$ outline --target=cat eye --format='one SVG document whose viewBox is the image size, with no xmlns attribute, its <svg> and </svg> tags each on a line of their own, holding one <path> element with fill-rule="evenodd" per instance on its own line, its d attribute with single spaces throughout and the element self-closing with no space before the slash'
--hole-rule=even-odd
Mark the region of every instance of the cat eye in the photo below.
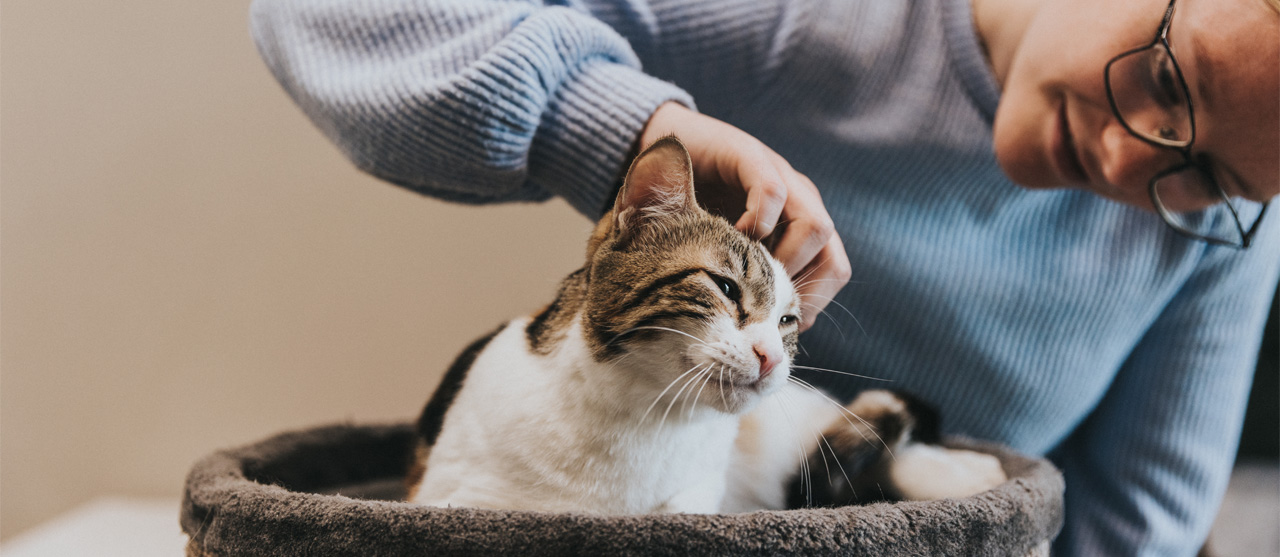
<svg viewBox="0 0 1280 557">
<path fill-rule="evenodd" d="M 739 296 L 739 291 L 737 286 L 730 280 L 720 276 L 712 275 L 710 276 L 725 296 L 732 300 L 737 300 Z"/>
<path fill-rule="evenodd" d="M 780 318 L 779 324 L 783 326 L 794 324 L 798 321 L 797 317 L 793 315 L 785 315 Z"/>
</svg>

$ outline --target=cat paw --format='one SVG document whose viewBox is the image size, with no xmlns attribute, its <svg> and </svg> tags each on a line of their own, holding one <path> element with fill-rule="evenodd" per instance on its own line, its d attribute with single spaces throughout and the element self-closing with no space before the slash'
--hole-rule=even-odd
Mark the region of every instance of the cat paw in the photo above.
<svg viewBox="0 0 1280 557">
<path fill-rule="evenodd" d="M 904 498 L 910 500 L 928 500 L 966 497 L 987 491 L 1007 481 L 1007 477 L 999 460 L 991 455 L 967 450 L 949 449 L 932 445 L 915 444 L 905 447 L 898 452 L 890 467 L 889 476 Z"/>
<path fill-rule="evenodd" d="M 901 441 L 913 441 L 927 443 L 940 443 L 938 414 L 932 407 L 907 393 L 884 390 L 870 390 L 860 394 L 847 408 L 865 423 L 872 426 L 879 437 L 891 447 Z"/>
</svg>

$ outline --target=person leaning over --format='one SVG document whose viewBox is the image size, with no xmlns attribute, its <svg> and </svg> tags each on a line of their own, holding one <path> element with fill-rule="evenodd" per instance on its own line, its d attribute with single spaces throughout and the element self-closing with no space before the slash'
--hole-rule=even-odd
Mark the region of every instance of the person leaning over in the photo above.
<svg viewBox="0 0 1280 557">
<path fill-rule="evenodd" d="M 1060 555 L 1193 555 L 1205 539 L 1228 480 L 1267 304 L 1280 273 L 1280 220 L 1265 213 L 1280 190 L 1280 8 L 1275 0 L 972 0 L 722 0 L 430 1 L 256 0 L 251 11 L 253 35 L 269 67 L 298 105 L 360 168 L 393 183 L 442 199 L 470 203 L 544 200 L 558 195 L 590 218 L 602 215 L 630 155 L 659 136 L 676 133 L 693 152 L 701 200 L 752 236 L 776 239 L 774 251 L 795 276 L 804 276 L 806 365 L 879 377 L 940 407 L 946 432 L 996 440 L 1027 453 L 1050 456 L 1067 477 L 1066 524 L 1053 549 Z M 848 375 L 816 373 L 809 378 L 847 399 L 871 383 Z"/>
</svg>

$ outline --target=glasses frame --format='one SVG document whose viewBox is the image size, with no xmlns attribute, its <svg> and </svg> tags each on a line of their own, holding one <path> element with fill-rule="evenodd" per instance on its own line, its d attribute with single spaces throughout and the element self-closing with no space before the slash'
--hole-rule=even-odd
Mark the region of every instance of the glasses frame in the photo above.
<svg viewBox="0 0 1280 557">
<path fill-rule="evenodd" d="M 1158 148 L 1173 150 L 1182 156 L 1183 162 L 1158 173 L 1149 181 L 1148 190 L 1153 206 L 1167 226 L 1183 236 L 1212 244 L 1244 249 L 1249 247 L 1270 204 L 1264 201 L 1255 222 L 1246 231 L 1230 198 L 1217 182 L 1207 165 L 1196 160 L 1191 151 L 1196 138 L 1196 128 L 1193 103 L 1190 91 L 1167 37 L 1175 9 L 1176 0 L 1170 0 L 1154 39 L 1149 44 L 1122 52 L 1111 59 L 1104 68 L 1104 82 L 1109 104 L 1117 120 L 1132 136 Z M 1190 129 L 1190 136 L 1184 146 L 1173 141 L 1161 139 L 1138 132 L 1126 121 L 1120 111 L 1111 82 L 1111 68 L 1120 59 L 1162 46 L 1173 67 L 1177 80 L 1186 100 L 1187 113 Z M 1156 185 L 1162 178 L 1190 169 L 1201 173 L 1226 205 L 1234 220 L 1240 240 L 1234 241 L 1200 234 L 1187 229 L 1176 223 L 1171 211 L 1164 206 L 1156 192 Z"/>
</svg>

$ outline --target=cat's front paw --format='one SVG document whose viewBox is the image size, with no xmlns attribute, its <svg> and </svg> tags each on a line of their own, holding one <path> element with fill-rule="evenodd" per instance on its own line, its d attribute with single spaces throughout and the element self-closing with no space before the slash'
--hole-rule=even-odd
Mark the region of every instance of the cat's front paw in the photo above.
<svg viewBox="0 0 1280 557">
<path fill-rule="evenodd" d="M 968 497 L 991 489 L 1007 481 L 1007 477 L 999 460 L 994 456 L 973 451 L 945 448 L 933 445 L 916 444 L 901 448 L 890 466 L 889 474 L 893 483 L 904 498 L 910 500 L 927 500 Z"/>
</svg>

